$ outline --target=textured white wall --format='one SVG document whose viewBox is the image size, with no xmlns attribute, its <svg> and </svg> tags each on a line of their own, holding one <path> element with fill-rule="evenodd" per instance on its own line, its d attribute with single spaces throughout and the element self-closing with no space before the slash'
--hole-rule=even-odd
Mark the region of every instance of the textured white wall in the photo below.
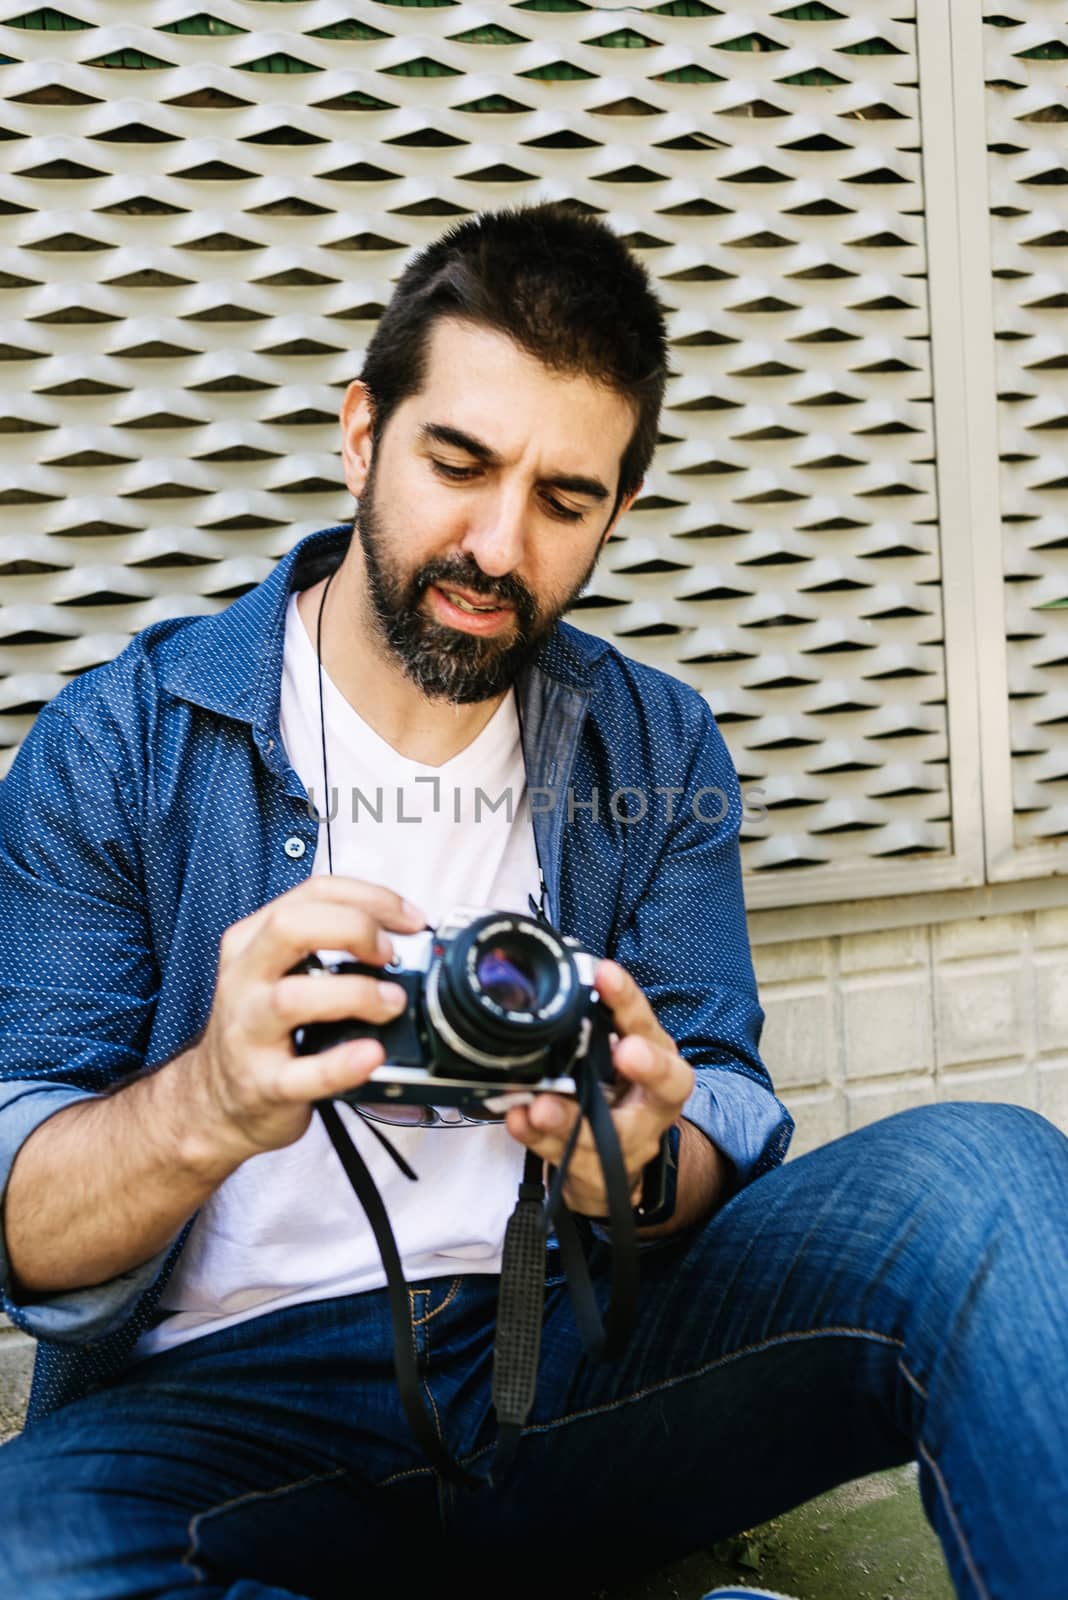
<svg viewBox="0 0 1068 1600">
<path fill-rule="evenodd" d="M 606 554 L 577 619 L 699 687 L 719 717 L 753 806 L 743 838 L 752 906 L 828 902 L 1068 871 L 1068 614 L 1040 609 L 1068 592 L 1068 428 L 1063 379 L 1068 366 L 1068 234 L 1063 225 L 1067 38 L 1050 0 L 1019 0 L 990 18 L 946 0 L 885 10 L 868 0 L 718 8 L 692 0 L 642 7 L 503 4 L 218 0 L 206 25 L 180 0 L 73 0 L 8 16 L 0 32 L 0 774 L 39 708 L 74 674 L 114 655 L 133 631 L 165 614 L 216 609 L 261 577 L 302 533 L 348 514 L 337 463 L 336 407 L 403 261 L 454 217 L 508 202 L 563 196 L 606 216 L 637 248 L 671 309 L 673 376 L 658 455 L 642 498 Z"/>
</svg>

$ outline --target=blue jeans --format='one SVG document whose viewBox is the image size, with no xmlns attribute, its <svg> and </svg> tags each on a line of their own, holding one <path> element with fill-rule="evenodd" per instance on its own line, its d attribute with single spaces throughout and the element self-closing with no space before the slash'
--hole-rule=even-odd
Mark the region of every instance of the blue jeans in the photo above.
<svg viewBox="0 0 1068 1600">
<path fill-rule="evenodd" d="M 385 1291 L 275 1311 L 137 1364 L 108 1388 L 52 1414 L 0 1449 L 0 1593 L 24 1600 L 101 1600 L 195 1595 L 204 1600 L 349 1600 L 358 1593 L 416 1594 L 455 1580 L 466 1594 L 583 1593 L 683 1556 L 851 1478 L 918 1457 L 921 1491 L 959 1595 L 980 1600 L 1059 1600 L 1068 1581 L 1068 1141 L 1045 1120 L 1019 1107 L 951 1104 L 910 1111 L 865 1128 L 769 1173 L 736 1195 L 707 1225 L 644 1257 L 639 1317 L 624 1358 L 610 1365 L 583 1356 L 563 1282 L 550 1276 L 536 1406 L 511 1472 L 499 1485 L 464 1491 L 439 1482 L 414 1445 L 396 1397 Z M 471 1275 L 413 1285 L 410 1296 L 428 1404 L 451 1451 L 480 1475 L 489 1472 L 496 1433 L 489 1402 L 497 1278 Z"/>
</svg>

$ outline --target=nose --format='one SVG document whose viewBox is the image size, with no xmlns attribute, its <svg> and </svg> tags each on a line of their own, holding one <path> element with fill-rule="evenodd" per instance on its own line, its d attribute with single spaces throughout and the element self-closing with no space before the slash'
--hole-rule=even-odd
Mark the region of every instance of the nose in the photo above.
<svg viewBox="0 0 1068 1600">
<path fill-rule="evenodd" d="M 462 542 L 461 549 L 473 557 L 481 570 L 490 578 L 500 578 L 516 570 L 521 564 L 525 546 L 527 509 L 525 492 L 502 486 L 491 496 L 487 496 L 472 513 L 471 520 Z"/>
</svg>

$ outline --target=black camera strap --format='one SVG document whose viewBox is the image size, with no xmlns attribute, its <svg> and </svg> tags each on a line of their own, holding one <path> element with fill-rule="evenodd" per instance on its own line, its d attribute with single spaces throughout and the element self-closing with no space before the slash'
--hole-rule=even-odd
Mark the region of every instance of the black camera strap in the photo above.
<svg viewBox="0 0 1068 1600">
<path fill-rule="evenodd" d="M 539 1159 L 528 1150 L 518 1201 L 507 1228 L 503 1257 L 494 1354 L 494 1404 L 500 1430 L 493 1475 L 502 1476 L 511 1463 L 521 1432 L 534 1402 L 544 1300 L 546 1220 L 556 1231 L 571 1300 L 584 1349 L 595 1358 L 612 1359 L 621 1353 L 634 1316 L 638 1284 L 638 1256 L 635 1226 L 622 1154 L 602 1084 L 611 1059 L 607 1035 L 597 1035 L 589 1056 L 575 1065 L 580 1110 L 557 1167 L 551 1169 L 550 1193 L 545 1201 Z M 569 1211 L 561 1194 L 569 1165 L 584 1119 L 589 1121 L 605 1180 L 613 1238 L 610 1304 L 602 1323 L 583 1241 L 589 1234 L 588 1220 Z"/>
<path fill-rule="evenodd" d="M 511 1463 L 535 1398 L 545 1291 L 547 1220 L 555 1226 L 572 1302 L 584 1348 L 594 1357 L 610 1358 L 620 1354 L 633 1317 L 638 1282 L 638 1256 L 626 1174 L 609 1106 L 601 1088 L 603 1064 L 592 1055 L 578 1064 L 577 1083 L 580 1110 L 546 1198 L 540 1158 L 528 1149 L 515 1207 L 507 1225 L 502 1258 L 495 1337 L 492 1398 L 499 1431 L 492 1475 L 502 1477 Z M 432 1422 L 424 1402 L 409 1298 L 400 1255 L 386 1208 L 372 1176 L 331 1101 L 319 1101 L 315 1106 L 374 1234 L 386 1274 L 399 1396 L 414 1437 L 433 1467 L 445 1480 L 470 1489 L 484 1482 L 455 1462 Z M 589 1229 L 585 1218 L 577 1219 L 563 1201 L 562 1188 L 583 1120 L 589 1120 L 605 1179 L 613 1241 L 610 1304 L 603 1324 L 578 1226 Z M 379 1130 L 372 1129 L 408 1178 L 417 1176 Z M 609 1050 L 607 1037 L 594 1048 Z"/>
<path fill-rule="evenodd" d="M 546 1261 L 546 1211 L 541 1159 L 528 1150 L 516 1205 L 506 1228 L 495 1338 L 492 1400 L 500 1431 L 493 1469 L 502 1474 L 513 1457 L 535 1396 L 544 1296 Z M 399 1396 L 414 1437 L 433 1467 L 447 1481 L 466 1488 L 482 1487 L 484 1480 L 466 1471 L 450 1454 L 430 1418 L 423 1397 L 407 1287 L 400 1255 L 386 1208 L 372 1176 L 331 1101 L 319 1101 L 315 1106 L 336 1152 L 371 1225 L 386 1274 Z M 372 1129 L 411 1179 L 416 1176 L 378 1129 Z"/>
<path fill-rule="evenodd" d="M 609 1106 L 601 1088 L 603 1064 L 596 1059 L 600 1050 L 610 1059 L 608 1038 L 596 1037 L 576 1079 L 581 1115 L 576 1121 L 558 1168 L 552 1169 L 547 1208 L 550 1223 L 556 1231 L 575 1317 L 587 1354 L 604 1359 L 615 1359 L 621 1354 L 635 1314 L 639 1273 L 636 1229 L 624 1163 Z M 602 1167 L 609 1210 L 607 1221 L 612 1233 L 610 1299 L 606 1316 L 602 1321 L 579 1228 L 589 1235 L 588 1220 L 574 1215 L 563 1202 L 562 1191 L 570 1155 L 584 1119 L 589 1122 Z"/>
<path fill-rule="evenodd" d="M 498 1439 L 493 1468 L 494 1475 L 501 1476 L 510 1466 L 535 1398 L 544 1305 L 546 1266 L 546 1211 L 541 1159 L 528 1149 L 525 1154 L 523 1178 L 519 1187 L 517 1202 L 507 1225 L 503 1249 L 494 1348 L 492 1398 L 498 1425 Z"/>
<path fill-rule="evenodd" d="M 394 1347 L 394 1360 L 400 1399 L 415 1439 L 435 1469 L 447 1480 L 468 1487 L 481 1486 L 481 1480 L 465 1471 L 453 1460 L 432 1424 L 423 1401 L 409 1298 L 401 1260 L 388 1214 L 369 1169 L 350 1138 L 332 1101 L 319 1101 L 315 1106 L 352 1186 L 371 1224 L 386 1274 Z"/>
</svg>

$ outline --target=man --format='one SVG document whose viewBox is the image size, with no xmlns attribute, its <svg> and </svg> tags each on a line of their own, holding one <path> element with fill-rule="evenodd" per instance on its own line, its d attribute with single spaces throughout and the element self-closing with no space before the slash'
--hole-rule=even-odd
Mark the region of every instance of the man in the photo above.
<svg viewBox="0 0 1068 1600">
<path fill-rule="evenodd" d="M 43 711 L 0 793 L 0 1028 L 6 1308 L 41 1341 L 28 1430 L 0 1452 L 0 1573 L 12 1594 L 45 1597 L 350 1595 L 358 1582 L 417 1589 L 457 1569 L 470 1589 L 587 1586 L 686 1553 L 855 1475 L 919 1456 L 924 1498 L 961 1595 L 1053 1597 L 1068 1550 L 1063 1433 L 1054 1420 L 1068 1347 L 1067 1142 L 1043 1119 L 1015 1107 L 941 1106 L 894 1117 L 782 1167 L 791 1124 L 764 1070 L 738 866 L 738 785 L 714 721 L 698 695 L 559 621 L 639 488 L 653 449 L 667 366 L 663 315 L 638 264 L 605 227 L 561 208 L 544 207 L 472 219 L 423 252 L 405 271 L 342 409 L 342 458 L 357 525 L 313 535 L 221 616 L 158 623 Z M 396 1394 L 386 1281 L 376 1247 L 312 1106 L 369 1080 L 385 1051 L 367 1037 L 298 1056 L 292 1030 L 313 1021 L 395 1017 L 396 986 L 367 977 L 294 973 L 309 953 L 345 952 L 376 967 L 398 960 L 457 903 L 523 911 L 531 897 L 598 956 L 596 984 L 614 1019 L 613 1066 L 626 1089 L 613 1114 L 633 1195 L 666 1129 L 678 1129 L 675 1208 L 644 1236 L 639 1314 L 621 1360 L 584 1357 L 554 1250 L 550 1254 L 537 1400 L 510 1472 L 493 1483 L 490 1378 L 502 1236 L 527 1151 L 556 1167 L 577 1110 L 568 1098 L 542 1094 L 493 1123 L 453 1117 L 389 1131 L 419 1179 L 400 1176 L 357 1111 L 343 1116 L 382 1192 L 399 1242 L 426 1402 L 445 1447 L 483 1484 L 465 1490 L 439 1476 L 414 1442 Z M 574 1212 L 604 1219 L 606 1188 L 587 1132 L 581 1134 L 565 1191 Z M 611 1246 L 596 1222 L 593 1273 L 603 1292 Z"/>
</svg>

